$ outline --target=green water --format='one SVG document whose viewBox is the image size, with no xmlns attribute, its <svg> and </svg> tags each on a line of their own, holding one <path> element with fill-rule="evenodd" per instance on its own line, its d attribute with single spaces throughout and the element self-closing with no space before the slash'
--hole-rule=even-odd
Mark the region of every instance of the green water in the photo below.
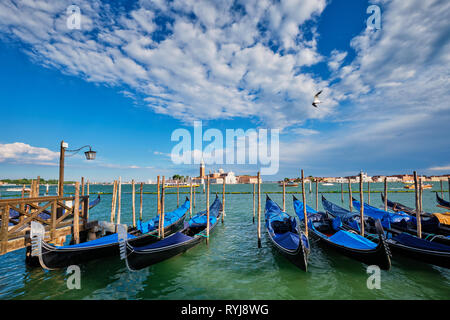
<svg viewBox="0 0 450 320">
<path fill-rule="evenodd" d="M 262 249 L 257 249 L 257 227 L 252 222 L 252 194 L 229 194 L 226 198 L 226 215 L 224 224 L 217 227 L 211 237 L 209 247 L 204 243 L 181 255 L 137 272 L 128 272 L 123 261 L 116 257 L 81 265 L 81 289 L 68 290 L 66 283 L 67 277 L 65 270 L 45 271 L 39 268 L 32 269 L 25 266 L 25 249 L 0 256 L 0 299 L 450 299 L 450 270 L 395 256 L 390 271 L 381 271 L 381 289 L 368 290 L 366 283 L 367 279 L 366 265 L 326 250 L 312 242 L 308 273 L 301 271 L 277 253 L 271 246 L 262 227 Z M 92 219 L 110 220 L 111 194 L 103 195 L 101 203 L 89 212 Z M 123 185 L 121 222 L 131 223 L 131 186 Z M 154 216 L 156 211 L 156 195 L 144 194 L 144 220 Z M 430 190 L 424 190 L 423 208 L 429 212 L 443 212 L 435 204 L 435 193 Z M 414 193 L 389 193 L 389 199 L 414 207 Z M 329 200 L 341 205 L 340 185 L 321 186 L 320 191 L 339 191 L 325 194 Z M 251 185 L 227 185 L 227 192 L 252 191 Z M 176 194 L 168 194 L 165 202 L 167 211 L 176 208 Z M 196 212 L 205 208 L 205 194 L 196 194 Z M 112 186 L 101 186 L 91 185 L 90 192 L 112 192 Z M 277 184 L 264 184 L 261 192 L 275 192 L 282 190 Z M 371 205 L 382 207 L 379 192 L 371 195 Z M 286 211 L 293 216 L 292 195 L 286 195 Z M 391 183 L 390 191 L 403 191 L 403 184 Z M 315 206 L 315 195 L 309 193 L 307 188 L 307 203 Z M 371 191 L 382 191 L 383 184 L 371 184 Z M 282 194 L 272 194 L 271 198 L 282 205 Z M 157 187 L 145 184 L 144 192 L 153 192 Z M 211 185 L 212 192 L 221 192 L 222 185 Z M 344 206 L 348 208 L 348 195 L 344 194 Z M 3 196 L 10 194 L 2 187 L 0 191 Z M 66 192 L 73 192 L 73 187 L 66 186 Z M 52 185 L 49 194 L 54 194 L 56 188 Z M 434 183 L 434 190 L 438 190 L 440 183 Z M 287 191 L 294 191 L 300 188 L 289 187 Z M 356 194 L 358 186 L 354 184 L 353 189 Z M 139 194 L 135 205 L 139 208 Z M 184 196 L 180 196 L 181 204 Z"/>
</svg>

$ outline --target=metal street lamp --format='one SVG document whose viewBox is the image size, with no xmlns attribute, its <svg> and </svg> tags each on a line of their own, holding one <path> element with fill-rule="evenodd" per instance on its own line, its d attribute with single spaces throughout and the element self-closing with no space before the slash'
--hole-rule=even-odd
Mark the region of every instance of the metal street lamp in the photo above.
<svg viewBox="0 0 450 320">
<path fill-rule="evenodd" d="M 60 158 L 59 179 L 59 183 L 58 192 L 59 196 L 63 196 L 64 176 L 64 168 L 65 152 L 70 152 L 73 156 L 84 148 L 89 147 L 89 151 L 85 151 L 85 156 L 87 160 L 94 160 L 96 157 L 96 151 L 93 151 L 91 146 L 89 145 L 84 146 L 80 148 L 73 150 L 66 150 L 68 147 L 68 143 L 61 141 L 60 152 Z"/>
</svg>

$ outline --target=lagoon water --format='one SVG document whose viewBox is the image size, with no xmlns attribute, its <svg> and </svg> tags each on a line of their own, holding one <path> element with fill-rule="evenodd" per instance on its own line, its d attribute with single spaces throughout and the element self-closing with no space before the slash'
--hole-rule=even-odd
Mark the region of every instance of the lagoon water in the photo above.
<svg viewBox="0 0 450 320">
<path fill-rule="evenodd" d="M 225 223 L 218 225 L 211 237 L 209 246 L 203 243 L 181 255 L 137 272 L 128 272 L 124 262 L 117 257 L 94 261 L 81 266 L 81 289 L 68 289 L 66 270 L 47 271 L 40 268 L 30 268 L 25 265 L 25 249 L 9 253 L 0 257 L 0 299 L 450 299 L 450 270 L 398 256 L 393 257 L 391 271 L 381 271 L 381 289 L 368 289 L 366 284 L 368 277 L 367 266 L 312 243 L 308 272 L 303 272 L 277 253 L 271 246 L 266 236 L 262 220 L 262 249 L 257 248 L 257 225 L 252 223 L 252 185 L 227 185 L 227 192 L 247 191 L 251 194 L 226 194 Z M 89 212 L 91 219 L 106 220 L 110 219 L 111 194 L 101 195 L 101 203 Z M 122 209 L 121 222 L 131 224 L 131 185 L 123 185 L 122 190 Z M 156 194 L 143 194 L 144 221 L 156 215 Z M 423 201 L 424 210 L 428 212 L 444 212 L 436 207 L 435 192 L 424 190 Z M 336 184 L 332 186 L 320 186 L 320 191 L 333 193 L 323 193 L 330 200 L 341 205 L 340 185 Z M 391 192 L 388 198 L 414 207 L 414 193 Z M 176 208 L 176 194 L 166 194 L 165 204 L 167 212 Z M 99 192 L 112 193 L 112 186 L 90 185 L 90 194 Z M 195 212 L 205 209 L 205 195 L 197 193 Z M 262 184 L 262 192 L 279 192 L 283 189 L 275 184 Z M 380 193 L 371 193 L 371 205 L 382 207 Z M 291 194 L 286 194 L 286 208 L 288 213 L 294 215 Z M 390 183 L 390 191 L 404 191 L 402 183 Z M 315 207 L 315 194 L 307 192 L 307 203 Z M 282 194 L 270 194 L 272 199 L 282 206 Z M 382 191 L 383 183 L 371 184 L 371 191 Z M 144 192 L 156 192 L 156 185 L 144 185 Z M 211 185 L 211 191 L 220 193 L 222 185 Z M 1 187 L 0 191 L 1 197 L 14 194 Z M 359 198 L 358 185 L 353 184 L 354 198 Z M 299 192 L 299 187 L 288 187 L 288 192 Z M 344 194 L 344 207 L 348 207 L 348 194 Z M 433 190 L 439 190 L 439 182 L 433 182 Z M 73 192 L 73 186 L 65 186 L 65 192 Z M 139 194 L 136 198 L 137 215 L 139 211 Z M 55 194 L 56 186 L 50 186 L 50 194 Z M 262 196 L 262 218 L 265 197 Z M 180 194 L 180 204 L 186 195 Z M 41 195 L 46 188 L 41 186 Z M 189 188 L 179 190 L 189 192 Z M 443 195 L 448 200 L 448 192 Z M 176 192 L 175 188 L 167 192 Z"/>
</svg>

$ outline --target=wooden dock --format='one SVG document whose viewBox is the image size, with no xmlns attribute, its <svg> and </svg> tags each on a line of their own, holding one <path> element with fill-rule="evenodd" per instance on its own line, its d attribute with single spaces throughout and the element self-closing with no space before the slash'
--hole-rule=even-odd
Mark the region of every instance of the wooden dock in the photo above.
<svg viewBox="0 0 450 320">
<path fill-rule="evenodd" d="M 97 221 L 88 222 L 89 210 L 89 196 L 80 196 L 77 194 L 74 196 L 54 196 L 6 199 L 0 200 L 0 215 L 1 219 L 0 236 L 0 255 L 26 247 L 31 245 L 30 232 L 31 221 L 36 221 L 44 225 L 46 231 L 45 238 L 51 243 L 58 245 L 62 245 L 65 241 L 67 235 L 73 235 L 75 240 L 79 241 L 81 231 L 84 235 L 88 232 L 95 229 L 98 224 Z M 48 218 L 43 218 L 41 214 L 47 214 Z M 73 222 L 78 220 L 78 224 Z M 76 207 L 75 204 L 81 204 Z"/>
</svg>

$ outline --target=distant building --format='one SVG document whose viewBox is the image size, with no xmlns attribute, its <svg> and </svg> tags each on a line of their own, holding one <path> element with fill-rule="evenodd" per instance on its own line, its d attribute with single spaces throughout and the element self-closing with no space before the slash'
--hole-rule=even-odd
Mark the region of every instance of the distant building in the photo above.
<svg viewBox="0 0 450 320">
<path fill-rule="evenodd" d="M 243 184 L 254 184 L 258 183 L 258 178 L 257 176 L 243 175 L 242 176 L 238 176 L 237 179 L 238 183 Z M 260 178 L 260 183 L 262 183 L 262 178 Z"/>
</svg>

